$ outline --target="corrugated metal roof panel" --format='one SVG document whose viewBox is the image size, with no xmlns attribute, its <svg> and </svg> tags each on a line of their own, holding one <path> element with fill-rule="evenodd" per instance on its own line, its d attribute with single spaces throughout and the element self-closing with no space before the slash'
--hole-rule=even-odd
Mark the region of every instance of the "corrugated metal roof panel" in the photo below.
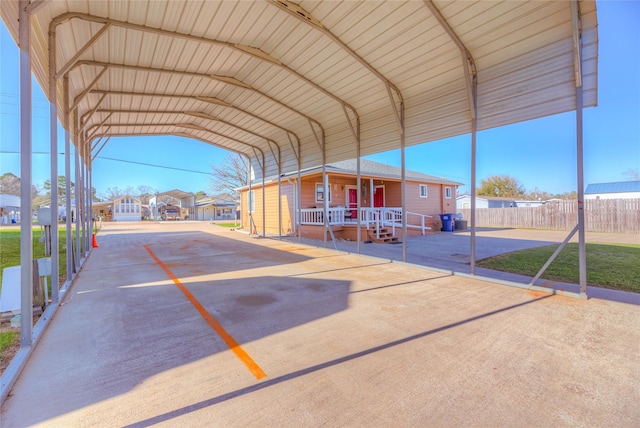
<svg viewBox="0 0 640 428">
<path fill-rule="evenodd" d="M 628 181 L 624 182 L 600 183 L 589 184 L 584 194 L 594 194 L 615 193 L 619 193 L 640 192 L 640 181 Z"/>
<path fill-rule="evenodd" d="M 398 0 L 391 2 L 311 0 L 298 4 L 310 18 L 302 21 L 275 2 L 172 1 L 82 0 L 71 2 L 47 2 L 33 15 L 33 72 L 47 94 L 48 90 L 48 33 L 51 20 L 70 11 L 88 15 L 69 18 L 56 28 L 58 70 L 109 21 L 113 24 L 80 59 L 113 64 L 96 85 L 97 90 L 112 91 L 100 108 L 145 111 L 128 117 L 142 126 L 127 126 L 127 132 L 154 132 L 146 123 L 158 123 L 168 115 L 148 113 L 150 109 L 207 111 L 255 134 L 274 140 L 283 151 L 283 168 L 298 167 L 297 147 L 291 147 L 287 134 L 261 117 L 299 136 L 303 167 L 315 165 L 324 157 L 314 134 L 324 129 L 328 160 L 355 156 L 355 144 L 345 112 L 360 119 L 362 154 L 398 148 L 400 133 L 387 88 L 399 87 L 405 103 L 406 145 L 418 144 L 471 131 L 471 117 L 460 52 L 424 2 Z M 570 2 L 547 1 L 495 2 L 433 1 L 473 57 L 478 71 L 478 100 L 479 130 L 575 109 Z M 579 1 L 582 17 L 584 105 L 597 103 L 597 24 L 594 0 Z M 71 99 L 81 94 L 103 69 L 95 65 L 81 65 L 70 74 Z M 201 117 L 194 122 L 258 144 L 260 138 L 228 125 L 223 126 Z M 1 14 L 13 36 L 17 35 L 17 0 L 0 1 Z M 241 113 L 227 107 L 203 106 L 196 96 L 214 97 L 253 114 Z M 215 137 L 218 144 L 254 157 L 252 149 Z M 93 93 L 79 102 L 80 115 L 92 109 L 99 98 Z M 119 65 L 149 67 L 165 71 L 122 69 Z M 191 130 L 188 134 L 207 141 L 206 132 Z M 97 125 L 105 116 L 95 114 L 86 126 Z M 154 127 L 173 134 L 188 132 L 171 128 Z M 62 83 L 58 81 L 58 105 L 62 107 Z M 210 79 L 208 74 L 233 79 L 226 82 Z M 185 116 L 175 113 L 169 119 L 183 121 Z M 272 162 L 268 164 L 275 174 L 279 168 Z M 146 91 L 163 97 L 144 97 Z M 112 117 L 109 121 L 122 120 L 122 114 Z"/>
</svg>

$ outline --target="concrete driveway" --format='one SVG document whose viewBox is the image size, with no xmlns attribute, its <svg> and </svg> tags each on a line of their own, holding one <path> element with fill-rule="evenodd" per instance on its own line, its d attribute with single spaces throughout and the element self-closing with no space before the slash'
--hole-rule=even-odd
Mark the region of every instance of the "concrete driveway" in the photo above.
<svg viewBox="0 0 640 428">
<path fill-rule="evenodd" d="M 455 272 L 470 274 L 470 231 L 457 231 L 453 233 L 440 233 L 409 237 L 407 241 L 407 262 L 421 266 Z M 552 231 L 513 229 L 499 229 L 479 228 L 476 233 L 476 261 L 515 251 L 562 243 L 570 233 L 566 231 Z M 390 260 L 403 261 L 402 244 L 362 244 L 359 253 Z M 640 234 L 587 233 L 586 238 L 587 243 L 611 243 L 640 245 Z M 476 267 L 476 275 L 480 277 L 526 285 L 531 281 L 531 277 Z M 588 287 L 588 296 L 640 304 L 640 295 L 620 292 L 594 287 Z M 579 285 L 542 279 L 538 279 L 536 286 L 579 293 Z M 340 240 L 336 245 L 338 250 L 353 253 L 357 252 L 356 242 Z M 324 246 L 323 241 L 303 239 L 303 243 L 314 246 Z M 569 242 L 578 242 L 577 233 Z M 298 242 L 298 238 L 285 238 L 291 242 Z M 327 248 L 334 248 L 334 244 L 328 240 Z"/>
<path fill-rule="evenodd" d="M 2 407 L 1 427 L 48 426 L 351 426 L 636 426 L 640 416 L 640 311 L 637 305 L 601 299 L 581 300 L 518 289 L 389 261 L 272 239 L 257 239 L 207 223 L 106 223 L 93 252 Z"/>
</svg>

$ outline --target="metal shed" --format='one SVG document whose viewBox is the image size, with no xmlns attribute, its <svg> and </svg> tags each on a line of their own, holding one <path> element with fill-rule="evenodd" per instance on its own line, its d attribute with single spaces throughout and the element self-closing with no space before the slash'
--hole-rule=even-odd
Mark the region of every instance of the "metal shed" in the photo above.
<svg viewBox="0 0 640 428">
<path fill-rule="evenodd" d="M 597 104 L 597 23 L 595 0 L 547 1 L 445 1 L 441 0 L 355 1 L 313 0 L 296 2 L 287 0 L 241 1 L 98 0 L 52 1 L 7 0 L 0 2 L 0 15 L 20 47 L 22 212 L 31 213 L 28 191 L 31 185 L 30 72 L 34 74 L 51 103 L 51 152 L 58 152 L 56 117 L 65 127 L 65 176 L 70 177 L 70 162 L 75 161 L 76 183 L 81 189 L 78 215 L 83 233 L 77 235 L 76 249 L 86 255 L 90 248 L 89 223 L 92 160 L 111 137 L 138 135 L 178 135 L 198 140 L 247 156 L 258 178 L 399 148 L 404 181 L 404 147 L 462 134 L 472 135 L 471 191 L 475 194 L 475 143 L 477 131 L 573 110 L 577 111 L 577 152 L 579 201 L 583 201 L 582 158 L 582 108 Z M 586 256 L 584 252 L 584 227 L 576 226 L 581 236 L 581 291 L 586 294 Z M 56 155 L 51 157 L 52 205 L 56 205 L 58 167 Z M 23 325 L 23 346 L 31 344 L 31 325 Z M 31 272 L 28 267 L 22 270 L 24 288 L 28 286 Z M 30 245 L 23 245 L 23 260 L 31 260 Z M 475 235 L 472 231 L 471 271 L 473 275 Z M 75 160 L 69 158 L 71 142 L 77 147 Z M 23 229 L 23 244 L 29 242 L 31 230 Z M 54 272 L 52 281 L 57 284 L 58 272 Z M 52 238 L 57 246 L 57 231 Z"/>
</svg>

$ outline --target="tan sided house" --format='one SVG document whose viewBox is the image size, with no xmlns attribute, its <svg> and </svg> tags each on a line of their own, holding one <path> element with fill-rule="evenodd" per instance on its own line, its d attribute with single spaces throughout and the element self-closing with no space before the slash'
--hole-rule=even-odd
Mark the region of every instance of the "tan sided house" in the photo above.
<svg viewBox="0 0 640 428">
<path fill-rule="evenodd" d="M 336 239 L 356 240 L 358 215 L 361 224 L 361 239 L 380 242 L 395 241 L 402 235 L 402 185 L 400 168 L 361 158 L 361 185 L 360 210 L 358 214 L 357 173 L 356 159 L 326 164 L 328 187 L 328 220 Z M 257 181 L 248 186 L 238 189 L 241 193 L 242 228 L 257 233 L 264 229 L 267 234 L 278 234 L 300 236 L 315 239 L 323 239 L 324 221 L 324 191 L 322 170 L 321 166 L 300 171 L 300 191 L 298 191 L 298 172 L 283 174 L 280 181 L 281 220 L 279 216 L 277 179 L 266 180 L 264 186 L 265 212 L 262 216 L 263 196 L 262 183 Z M 408 235 L 417 235 L 440 230 L 440 213 L 456 213 L 456 188 L 463 184 L 413 171 L 406 170 L 406 213 Z"/>
</svg>

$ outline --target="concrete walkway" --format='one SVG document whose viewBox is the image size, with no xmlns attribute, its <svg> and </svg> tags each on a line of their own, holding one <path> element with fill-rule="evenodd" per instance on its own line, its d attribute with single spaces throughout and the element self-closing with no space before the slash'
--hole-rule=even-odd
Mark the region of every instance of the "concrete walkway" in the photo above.
<svg viewBox="0 0 640 428">
<path fill-rule="evenodd" d="M 50 426 L 298 426 L 605 426 L 632 427 L 640 420 L 640 307 L 605 299 L 582 300 L 550 295 L 449 275 L 414 266 L 290 242 L 255 238 L 206 223 L 108 223 L 98 236 L 99 248 L 95 248 L 2 408 L 1 427 Z"/>
</svg>

